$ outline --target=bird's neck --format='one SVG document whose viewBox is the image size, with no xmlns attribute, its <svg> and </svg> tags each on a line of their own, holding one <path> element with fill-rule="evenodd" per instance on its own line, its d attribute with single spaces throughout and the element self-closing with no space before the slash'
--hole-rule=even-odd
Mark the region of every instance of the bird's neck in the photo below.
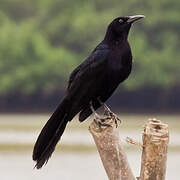
<svg viewBox="0 0 180 180">
<path fill-rule="evenodd" d="M 113 31 L 108 29 L 106 33 L 104 38 L 104 42 L 105 42 L 110 45 L 117 46 L 117 45 L 123 43 L 121 42 L 127 41 L 128 33 L 129 32 L 125 33 L 125 32 L 120 35 L 115 34 L 117 33 L 111 32 Z"/>
</svg>

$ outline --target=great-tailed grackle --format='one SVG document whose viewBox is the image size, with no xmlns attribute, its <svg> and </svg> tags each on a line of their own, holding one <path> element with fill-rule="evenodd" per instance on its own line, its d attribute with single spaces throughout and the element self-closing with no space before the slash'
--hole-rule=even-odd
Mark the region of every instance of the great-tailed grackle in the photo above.
<svg viewBox="0 0 180 180">
<path fill-rule="evenodd" d="M 80 122 L 84 121 L 92 112 L 92 108 L 96 110 L 98 108 L 109 98 L 120 83 L 126 79 L 129 75 L 131 71 L 132 63 L 132 56 L 130 46 L 127 39 L 130 28 L 133 22 L 140 19 L 144 17 L 143 15 L 137 15 L 135 16 L 129 16 L 119 17 L 113 20 L 109 25 L 106 32 L 105 36 L 103 40 L 93 51 L 88 58 L 73 71 L 70 76 L 68 85 L 66 93 L 62 101 L 43 128 L 35 144 L 33 154 L 33 158 L 36 162 L 36 168 L 38 169 L 42 167 L 47 162 L 54 150 L 56 145 L 60 139 L 63 133 L 68 122 L 72 120 L 75 115 L 80 112 L 79 117 Z"/>
</svg>

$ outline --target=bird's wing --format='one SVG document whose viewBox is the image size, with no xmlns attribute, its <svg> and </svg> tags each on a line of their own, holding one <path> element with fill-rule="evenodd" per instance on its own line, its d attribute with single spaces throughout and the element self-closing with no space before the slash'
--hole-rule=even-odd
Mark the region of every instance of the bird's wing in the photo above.
<svg viewBox="0 0 180 180">
<path fill-rule="evenodd" d="M 109 49 L 107 45 L 99 45 L 85 61 L 81 64 L 71 73 L 68 84 L 68 91 L 75 88 L 76 85 L 76 87 L 82 83 L 80 82 L 84 82 L 92 77 L 96 77 L 104 68 L 107 62 L 109 51 Z"/>
<path fill-rule="evenodd" d="M 83 63 L 81 64 L 73 70 L 71 74 L 70 75 L 68 83 L 68 88 L 66 89 L 70 89 L 71 85 L 75 78 L 77 74 L 83 65 Z"/>
</svg>

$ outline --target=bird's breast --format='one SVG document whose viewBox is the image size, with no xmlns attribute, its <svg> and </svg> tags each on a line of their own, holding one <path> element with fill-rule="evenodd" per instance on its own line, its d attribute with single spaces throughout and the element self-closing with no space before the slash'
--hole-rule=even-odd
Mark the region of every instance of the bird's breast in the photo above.
<svg viewBox="0 0 180 180">
<path fill-rule="evenodd" d="M 131 51 L 129 48 L 127 51 L 123 51 L 118 49 L 116 50 L 111 52 L 108 62 L 108 79 L 109 83 L 113 82 L 112 83 L 117 86 L 120 83 L 126 79 L 129 75 L 131 71 L 132 65 L 132 58 Z"/>
</svg>

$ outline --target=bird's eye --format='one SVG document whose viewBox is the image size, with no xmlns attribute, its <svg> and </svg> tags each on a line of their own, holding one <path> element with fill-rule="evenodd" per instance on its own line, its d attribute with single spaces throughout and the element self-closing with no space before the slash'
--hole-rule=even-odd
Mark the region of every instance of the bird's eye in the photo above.
<svg viewBox="0 0 180 180">
<path fill-rule="evenodd" d="M 121 19 L 119 19 L 119 23 L 123 23 L 124 21 Z"/>
</svg>

